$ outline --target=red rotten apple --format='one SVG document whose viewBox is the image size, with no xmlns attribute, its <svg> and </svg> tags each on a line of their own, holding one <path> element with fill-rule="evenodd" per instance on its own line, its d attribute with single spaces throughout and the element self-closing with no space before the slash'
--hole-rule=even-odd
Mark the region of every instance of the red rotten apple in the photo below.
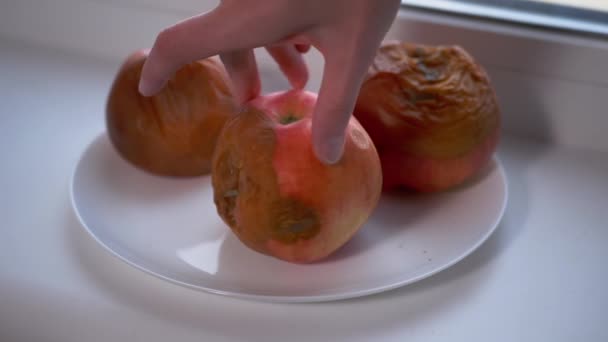
<svg viewBox="0 0 608 342">
<path fill-rule="evenodd" d="M 219 214 L 241 241 L 253 250 L 291 262 L 304 263 L 316 261 L 328 256 L 349 240 L 366 221 L 379 200 L 382 181 L 380 162 L 375 148 L 367 133 L 353 117 L 348 124 L 343 158 L 334 165 L 323 164 L 314 156 L 311 137 L 311 119 L 317 96 L 307 91 L 293 90 L 259 97 L 251 101 L 244 112 L 228 122 L 219 138 L 213 160 L 212 179 L 215 203 Z"/>
<path fill-rule="evenodd" d="M 500 114 L 496 98 L 488 77 L 480 65 L 461 48 L 454 46 L 426 46 L 395 42 L 388 42 L 381 46 L 362 86 L 357 102 L 355 115 L 373 139 L 381 158 L 385 189 L 403 186 L 426 192 L 444 190 L 460 184 L 476 175 L 491 159 L 499 138 Z"/>
</svg>

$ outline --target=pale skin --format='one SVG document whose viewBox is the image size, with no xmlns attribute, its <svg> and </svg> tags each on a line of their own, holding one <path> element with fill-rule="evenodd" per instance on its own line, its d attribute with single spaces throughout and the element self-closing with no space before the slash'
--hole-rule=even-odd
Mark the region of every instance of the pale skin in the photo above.
<svg viewBox="0 0 608 342">
<path fill-rule="evenodd" d="M 301 54 L 313 46 L 321 52 L 325 61 L 323 75 L 317 103 L 313 116 L 312 131 L 314 151 L 318 159 L 327 164 L 332 164 L 338 161 L 343 153 L 344 133 L 353 110 L 360 86 L 378 48 L 397 12 L 400 0 L 223 0 L 215 9 L 180 22 L 164 30 L 158 35 L 143 69 L 139 89 L 143 95 L 150 96 L 158 92 L 178 68 L 192 61 L 219 55 L 231 78 L 235 97 L 242 104 L 258 96 L 261 88 L 253 49 L 259 47 L 266 48 L 294 88 L 304 88 L 308 79 L 308 69 Z"/>
</svg>

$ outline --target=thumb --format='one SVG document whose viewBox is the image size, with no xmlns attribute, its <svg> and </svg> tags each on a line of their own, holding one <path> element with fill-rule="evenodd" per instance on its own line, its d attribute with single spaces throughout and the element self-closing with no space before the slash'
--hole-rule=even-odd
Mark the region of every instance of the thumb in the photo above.
<svg viewBox="0 0 608 342">
<path fill-rule="evenodd" d="M 322 80 L 319 95 L 313 116 L 312 129 L 313 149 L 318 159 L 327 164 L 335 164 L 342 158 L 346 129 L 352 114 L 361 84 L 371 61 L 370 56 L 359 56 L 355 53 L 350 54 L 343 51 L 329 51 L 324 54 L 325 62 Z"/>
</svg>

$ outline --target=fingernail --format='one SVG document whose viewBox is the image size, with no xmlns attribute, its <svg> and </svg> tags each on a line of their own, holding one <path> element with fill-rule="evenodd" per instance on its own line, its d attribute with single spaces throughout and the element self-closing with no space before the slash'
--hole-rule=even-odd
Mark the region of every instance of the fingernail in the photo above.
<svg viewBox="0 0 608 342">
<path fill-rule="evenodd" d="M 141 95 L 146 96 L 146 97 L 154 95 L 157 91 L 157 89 L 156 88 L 151 86 L 150 83 L 142 79 L 140 79 L 140 81 L 138 85 L 138 91 L 139 91 Z"/>
<path fill-rule="evenodd" d="M 322 162 L 329 165 L 334 164 L 338 162 L 342 156 L 344 144 L 344 139 L 341 137 L 334 137 L 328 139 L 321 143 L 319 145 L 316 152 L 318 158 Z"/>
</svg>

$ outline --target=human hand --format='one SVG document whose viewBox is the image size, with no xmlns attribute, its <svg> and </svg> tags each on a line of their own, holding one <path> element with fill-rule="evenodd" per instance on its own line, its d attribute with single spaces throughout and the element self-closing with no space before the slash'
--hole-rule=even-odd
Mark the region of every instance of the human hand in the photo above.
<svg viewBox="0 0 608 342">
<path fill-rule="evenodd" d="M 178 68 L 192 61 L 219 54 L 232 80 L 235 96 L 240 104 L 258 96 L 261 88 L 253 48 L 265 46 L 294 88 L 304 88 L 308 78 L 308 72 L 301 54 L 311 45 L 320 51 L 325 61 L 323 75 L 317 103 L 313 116 L 312 131 L 314 151 L 318 159 L 329 164 L 337 162 L 342 155 L 345 129 L 351 116 L 360 86 L 379 45 L 395 17 L 400 0 L 307 0 L 223 0 L 214 10 L 188 19 L 166 29 L 159 34 L 144 65 L 139 86 L 140 93 L 148 96 L 157 93 Z"/>
</svg>

